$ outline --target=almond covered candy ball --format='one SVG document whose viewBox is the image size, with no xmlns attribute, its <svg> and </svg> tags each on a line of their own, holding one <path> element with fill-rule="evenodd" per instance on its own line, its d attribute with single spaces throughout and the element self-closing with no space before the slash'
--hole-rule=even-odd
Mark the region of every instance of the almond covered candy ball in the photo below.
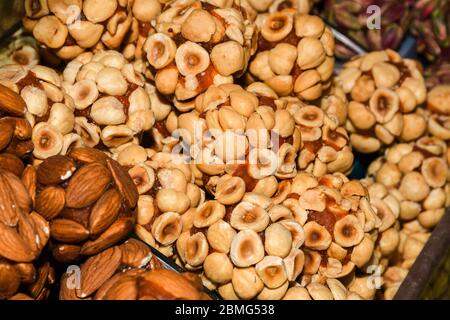
<svg viewBox="0 0 450 320">
<path fill-rule="evenodd" d="M 296 14 L 289 11 L 281 11 L 272 13 L 259 19 L 258 24 L 261 31 L 258 40 L 258 50 L 256 55 L 250 63 L 248 81 L 262 81 L 271 87 L 279 96 L 288 96 L 293 95 L 302 100 L 309 101 L 315 100 L 321 97 L 323 91 L 330 87 L 334 66 L 334 38 L 331 31 L 320 17 L 306 14 Z"/>
<path fill-rule="evenodd" d="M 152 27 L 150 23 L 161 12 L 161 3 L 157 0 L 71 0 L 67 1 L 57 0 L 25 0 L 25 7 L 26 15 L 23 21 L 25 28 L 30 31 L 37 40 L 51 50 L 55 52 L 58 57 L 65 60 L 71 60 L 86 50 L 93 49 L 112 49 L 117 50 L 124 48 L 128 58 L 140 57 L 143 43 L 148 34 L 152 32 Z"/>
<path fill-rule="evenodd" d="M 61 279 L 59 296 L 60 300 L 124 300 L 184 298 L 189 299 L 200 299 L 201 281 L 192 275 L 179 275 L 172 271 L 164 270 L 160 261 L 152 255 L 149 246 L 139 240 L 130 239 L 120 245 L 114 246 L 99 253 L 89 258 L 81 265 L 80 274 L 74 273 L 69 267 Z M 165 283 L 164 287 L 149 289 L 155 280 L 154 275 L 159 275 L 160 281 L 155 283 Z M 76 276 L 80 276 L 78 283 Z"/>
<path fill-rule="evenodd" d="M 72 262 L 77 260 L 82 256 L 88 256 L 96 254 L 126 238 L 133 229 L 135 224 L 135 209 L 138 199 L 138 192 L 132 180 L 123 167 L 99 150 L 87 148 L 73 148 L 68 156 L 59 155 L 50 157 L 45 160 L 35 169 L 30 167 L 30 173 L 32 196 L 35 201 L 35 211 L 49 222 L 53 256 L 60 262 Z"/>
<path fill-rule="evenodd" d="M 394 145 L 386 151 L 385 156 L 378 159 L 369 166 L 368 176 L 383 186 L 399 201 L 398 216 L 401 222 L 406 222 L 417 219 L 420 225 L 426 229 L 431 229 L 439 222 L 444 213 L 449 201 L 449 195 L 447 153 L 447 145 L 443 141 L 433 137 L 423 137 L 414 143 Z"/>
<path fill-rule="evenodd" d="M 152 95 L 146 91 L 145 81 L 138 64 L 128 63 L 124 56 L 118 52 L 110 50 L 97 53 L 85 53 L 68 63 L 63 73 L 63 81 L 62 85 L 73 101 L 74 107 L 74 130 L 81 138 L 84 145 L 89 147 L 102 146 L 109 148 L 116 148 L 128 142 L 133 141 L 137 143 L 139 134 L 152 128 L 155 118 L 152 109 Z"/>
<path fill-rule="evenodd" d="M 31 167 L 27 167 L 22 174 L 18 175 L 5 169 L 0 169 L 0 295 L 0 299 L 45 299 L 49 293 L 46 285 L 54 281 L 53 270 L 47 262 L 39 259 L 42 251 L 49 239 L 50 234 L 49 223 L 41 216 L 33 210 L 33 192 Z"/>
<path fill-rule="evenodd" d="M 390 145 L 399 140 L 407 142 L 416 140 L 425 134 L 427 123 L 422 110 L 415 111 L 417 107 L 425 102 L 427 94 L 424 80 L 417 62 L 407 59 L 402 59 L 398 53 L 388 49 L 384 51 L 373 52 L 356 58 L 345 64 L 343 69 L 337 77 L 336 81 L 348 96 L 349 101 L 347 129 L 351 134 L 350 139 L 355 150 L 362 153 L 371 153 L 380 150 L 383 146 Z"/>
<path fill-rule="evenodd" d="M 234 77 L 242 75 L 247 67 L 248 61 L 254 50 L 255 26 L 246 17 L 239 6 L 227 6 L 222 4 L 222 8 L 204 1 L 192 0 L 185 1 L 177 0 L 168 3 L 156 20 L 156 33 L 148 37 L 144 45 L 147 59 L 154 72 L 156 86 L 159 91 L 166 95 L 174 95 L 177 103 L 192 99 L 203 92 L 210 86 L 225 83 L 233 83 Z"/>
</svg>

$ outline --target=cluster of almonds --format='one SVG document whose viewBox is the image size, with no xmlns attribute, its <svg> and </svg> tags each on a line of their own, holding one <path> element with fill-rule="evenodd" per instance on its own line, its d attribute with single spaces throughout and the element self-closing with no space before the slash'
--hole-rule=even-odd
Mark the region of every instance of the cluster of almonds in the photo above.
<svg viewBox="0 0 450 320">
<path fill-rule="evenodd" d="M 134 210 L 137 204 L 138 193 L 134 184 L 124 168 L 101 151 L 88 148 L 74 148 L 68 156 L 59 155 L 50 157 L 43 161 L 36 169 L 30 166 L 30 171 L 34 171 L 34 181 L 30 187 L 33 191 L 34 206 L 37 213 L 49 221 L 53 255 L 58 261 L 66 263 L 79 260 L 80 256 L 88 256 L 96 254 L 127 238 L 135 224 L 135 214 Z"/>
<path fill-rule="evenodd" d="M 130 58 L 140 58 L 142 54 L 142 45 L 149 33 L 153 32 L 151 21 L 160 13 L 162 5 L 159 0 L 71 0 L 67 1 L 57 0 L 25 0 L 26 15 L 23 20 L 23 24 L 26 30 L 30 31 L 37 40 L 51 50 L 60 58 L 64 60 L 71 60 L 87 50 L 101 50 L 108 49 L 121 50 Z"/>
<path fill-rule="evenodd" d="M 350 134 L 350 139 L 354 149 L 363 153 L 372 153 L 378 151 L 384 146 L 390 145 L 397 141 L 407 142 L 416 140 L 425 134 L 427 125 L 426 119 L 419 108 L 415 113 L 416 108 L 425 102 L 427 94 L 425 83 L 419 65 L 414 60 L 402 59 L 398 53 L 389 50 L 374 52 L 355 58 L 344 65 L 344 69 L 336 78 L 337 82 L 348 96 L 349 101 L 348 112 L 348 121 L 346 127 Z"/>
<path fill-rule="evenodd" d="M 202 288 L 200 279 L 194 275 L 186 274 L 180 275 L 172 271 L 163 269 L 160 261 L 154 257 L 146 244 L 138 240 L 130 239 L 121 245 L 112 247 L 86 260 L 81 266 L 79 274 L 67 272 L 62 276 L 59 298 L 63 300 L 160 300 L 178 299 L 193 300 L 207 299 L 205 294 L 201 292 Z"/>
<path fill-rule="evenodd" d="M 335 43 L 331 30 L 327 27 L 322 19 L 316 16 L 305 14 L 296 14 L 289 11 L 273 12 L 266 16 L 262 14 L 256 22 L 260 30 L 257 53 L 250 63 L 248 81 L 263 81 L 281 96 L 295 95 L 302 100 L 311 101 L 320 98 L 323 91 L 330 87 L 334 68 L 334 51 Z"/>
<path fill-rule="evenodd" d="M 163 94 L 175 96 L 175 104 L 183 105 L 184 101 L 192 99 L 212 85 L 217 85 L 234 82 L 234 77 L 242 75 L 247 68 L 248 62 L 255 49 L 255 37 L 256 31 L 253 23 L 245 17 L 239 6 L 223 5 L 219 7 L 204 1 L 195 0 L 183 1 L 177 0 L 168 3 L 156 19 L 155 26 L 156 32 L 148 37 L 144 45 L 147 60 L 154 73 L 156 87 Z"/>
</svg>

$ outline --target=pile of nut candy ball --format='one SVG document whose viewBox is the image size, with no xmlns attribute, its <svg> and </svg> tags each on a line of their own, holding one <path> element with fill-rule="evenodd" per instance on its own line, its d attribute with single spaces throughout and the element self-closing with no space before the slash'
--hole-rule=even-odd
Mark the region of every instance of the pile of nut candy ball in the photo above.
<svg viewBox="0 0 450 320">
<path fill-rule="evenodd" d="M 422 65 L 390 49 L 355 56 L 335 72 L 336 43 L 331 29 L 320 16 L 312 14 L 313 0 L 24 0 L 23 27 L 0 52 L 0 299 L 38 299 L 57 298 L 65 300 L 158 299 L 208 299 L 205 288 L 229 300 L 351 300 L 392 299 L 450 203 L 450 150 L 450 85 L 426 86 Z M 376 160 L 369 164 L 366 177 L 357 181 L 348 177 L 361 155 L 372 155 Z M 185 271 L 181 274 L 167 270 L 152 253 L 155 249 Z"/>
</svg>

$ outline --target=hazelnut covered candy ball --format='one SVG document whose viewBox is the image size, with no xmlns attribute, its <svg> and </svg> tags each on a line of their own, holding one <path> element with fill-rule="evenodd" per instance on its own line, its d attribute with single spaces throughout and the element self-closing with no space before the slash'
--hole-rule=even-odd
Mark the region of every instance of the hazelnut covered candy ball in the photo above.
<svg viewBox="0 0 450 320">
<path fill-rule="evenodd" d="M 150 33 L 154 32 L 151 23 L 161 11 L 162 4 L 157 0 L 137 0 L 133 1 L 123 0 L 71 0 L 67 1 L 55 0 L 25 0 L 25 16 L 23 20 L 25 29 L 31 32 L 37 40 L 63 60 L 72 60 L 86 50 L 101 50 L 108 49 L 119 50 L 123 49 L 128 59 L 140 58 L 142 54 L 142 47 L 145 39 Z"/>
<path fill-rule="evenodd" d="M 223 83 L 233 83 L 235 77 L 242 75 L 247 67 L 248 61 L 254 50 L 255 25 L 246 16 L 239 6 L 232 6 L 225 3 L 221 7 L 202 1 L 190 0 L 188 1 L 173 1 L 167 4 L 156 20 L 156 33 L 148 37 L 144 45 L 147 60 L 154 71 L 155 82 L 158 90 L 165 95 L 173 95 L 178 103 L 195 98 L 212 85 L 219 85 Z"/>
<path fill-rule="evenodd" d="M 380 150 L 383 146 L 390 145 L 397 141 L 407 142 L 416 140 L 425 134 L 427 127 L 426 118 L 423 111 L 415 108 L 425 102 L 427 94 L 424 80 L 417 62 L 409 59 L 402 59 L 398 53 L 389 49 L 384 51 L 372 52 L 354 59 L 344 65 L 344 69 L 337 76 L 336 81 L 343 89 L 349 99 L 347 129 L 351 134 L 350 139 L 355 150 L 362 153 L 372 153 Z"/>
<path fill-rule="evenodd" d="M 258 40 L 258 48 L 257 53 L 250 63 L 248 79 L 250 82 L 257 81 L 262 81 L 268 85 L 280 96 L 296 96 L 303 101 L 312 101 L 321 97 L 323 91 L 330 87 L 334 64 L 334 38 L 331 31 L 320 17 L 306 14 L 298 14 L 288 11 L 281 11 L 262 16 L 258 21 L 258 25 L 261 31 Z"/>
<path fill-rule="evenodd" d="M 121 53 L 111 50 L 97 53 L 85 53 L 68 63 L 63 73 L 63 86 L 68 94 L 72 98 L 74 106 L 75 122 L 74 127 L 75 131 L 81 138 L 85 146 L 92 147 L 102 145 L 110 149 L 115 149 L 129 142 L 139 143 L 138 134 L 151 129 L 155 121 L 155 117 L 152 110 L 152 97 L 151 86 L 147 86 L 138 63 L 130 64 Z"/>
<path fill-rule="evenodd" d="M 384 186 L 400 203 L 400 207 L 394 211 L 394 215 L 398 214 L 400 221 L 405 222 L 417 219 L 420 225 L 426 229 L 431 229 L 439 222 L 444 213 L 449 201 L 449 197 L 447 153 L 447 145 L 443 141 L 433 137 L 423 137 L 414 143 L 394 145 L 386 151 L 385 156 L 378 159 L 369 166 L 368 176 L 376 182 Z"/>
</svg>

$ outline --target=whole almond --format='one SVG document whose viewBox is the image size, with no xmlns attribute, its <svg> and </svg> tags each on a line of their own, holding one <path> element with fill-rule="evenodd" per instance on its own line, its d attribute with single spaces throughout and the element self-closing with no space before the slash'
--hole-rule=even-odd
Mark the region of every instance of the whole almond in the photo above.
<svg viewBox="0 0 450 320">
<path fill-rule="evenodd" d="M 25 294 L 21 293 L 18 293 L 13 296 L 9 298 L 9 300 L 26 301 L 34 301 L 34 299 Z"/>
<path fill-rule="evenodd" d="M 35 256 L 28 246 L 28 245 L 21 237 L 17 231 L 13 228 L 7 226 L 0 222 L 0 255 L 10 260 L 17 262 L 31 262 L 35 257 Z"/>
<path fill-rule="evenodd" d="M 105 163 L 108 158 L 108 156 L 103 152 L 99 150 L 93 148 L 83 147 L 77 147 L 79 148 L 74 148 L 69 152 L 68 156 L 77 161 L 88 164 L 91 163 L 98 162 Z"/>
<path fill-rule="evenodd" d="M 139 194 L 136 186 L 128 173 L 119 163 L 112 159 L 108 159 L 107 162 L 108 168 L 110 169 L 114 182 L 130 208 L 134 208 L 137 204 Z"/>
<path fill-rule="evenodd" d="M 137 278 L 137 276 L 144 273 L 146 271 L 143 269 L 130 269 L 123 272 L 119 273 L 116 274 L 105 282 L 97 291 L 95 295 L 95 300 L 101 300 L 105 299 L 105 295 L 107 294 L 109 290 L 115 286 L 115 284 L 120 282 L 122 278 L 127 277 L 132 277 Z"/>
<path fill-rule="evenodd" d="M 31 165 L 28 165 L 24 170 L 22 174 L 22 178 L 21 179 L 24 186 L 27 190 L 34 204 L 35 199 L 37 184 L 37 176 L 35 167 Z"/>
<path fill-rule="evenodd" d="M 26 111 L 26 104 L 22 97 L 18 94 L 12 90 L 5 86 L 0 84 L 0 111 L 8 114 L 14 116 L 24 116 Z"/>
<path fill-rule="evenodd" d="M 77 292 L 77 296 L 81 298 L 85 298 L 93 293 L 108 279 L 114 274 L 120 265 L 121 259 L 121 251 L 117 246 L 112 248 L 108 249 L 97 255 L 88 259 L 81 267 L 81 288 Z"/>
<path fill-rule="evenodd" d="M 139 278 L 132 276 L 128 275 L 120 278 L 104 295 L 103 300 L 137 300 L 138 296 L 138 289 L 137 285 Z"/>
<path fill-rule="evenodd" d="M 122 264 L 127 266 L 136 268 L 140 268 L 148 264 L 152 257 L 150 249 L 147 245 L 140 241 L 135 239 L 130 239 L 120 246 L 120 248 L 122 251 Z"/>
<path fill-rule="evenodd" d="M 50 293 L 44 287 L 48 282 L 52 284 L 54 275 L 52 274 L 54 271 L 50 265 L 49 262 L 45 262 L 37 271 L 36 279 L 33 283 L 28 286 L 28 291 L 32 297 L 37 300 L 41 300 L 46 299 L 46 296 Z"/>
<path fill-rule="evenodd" d="M 117 190 L 112 188 L 103 194 L 93 207 L 90 217 L 89 222 L 89 230 L 92 235 L 96 235 L 106 230 L 116 219 L 119 213 L 122 198 L 120 194 Z"/>
<path fill-rule="evenodd" d="M 97 201 L 111 181 L 111 177 L 108 169 L 103 165 L 99 163 L 93 163 L 84 166 L 77 170 L 69 182 L 66 192 L 66 205 L 71 208 L 82 208 L 90 205 Z"/>
<path fill-rule="evenodd" d="M 74 221 L 66 219 L 56 219 L 50 222 L 50 231 L 51 237 L 58 241 L 69 243 L 77 243 L 86 240 L 89 236 L 89 231 L 80 224 Z"/>
<path fill-rule="evenodd" d="M 81 254 L 86 255 L 92 255 L 97 253 L 115 244 L 119 241 L 125 238 L 132 230 L 134 226 L 134 218 L 123 217 L 118 219 L 104 232 L 95 240 L 88 241 L 84 243 L 81 249 Z"/>
<path fill-rule="evenodd" d="M 41 215 L 48 220 L 50 220 L 58 216 L 59 213 L 61 212 L 65 205 L 65 193 L 64 189 L 58 186 L 48 186 L 41 191 L 36 197 L 35 206 L 35 210 Z"/>
<path fill-rule="evenodd" d="M 6 176 L 7 172 L 0 169 L 0 208 L 2 208 L 0 211 L 0 224 L 4 224 L 6 226 L 14 227 L 17 225 L 19 217 L 19 206 L 15 197 L 14 192 Z"/>
<path fill-rule="evenodd" d="M 142 277 L 143 278 L 139 283 L 139 293 L 141 297 L 143 296 L 152 297 L 159 300 L 179 299 L 188 300 L 198 300 L 201 298 L 201 294 L 193 284 L 188 279 L 177 273 L 169 270 L 159 269 L 145 273 Z"/>
<path fill-rule="evenodd" d="M 26 283 L 31 283 L 35 280 L 36 274 L 36 270 L 33 264 L 34 263 L 17 263 L 16 265 L 15 263 L 15 268 L 20 278 L 21 282 Z"/>
<path fill-rule="evenodd" d="M 0 262 L 0 299 L 6 299 L 13 295 L 18 289 L 20 285 L 20 278 L 14 266 L 8 263 L 4 262 Z"/>
<path fill-rule="evenodd" d="M 32 141 L 30 140 L 23 141 L 16 139 L 18 138 L 13 138 L 11 142 L 7 148 L 5 152 L 12 154 L 20 158 L 23 158 L 29 155 L 34 149 L 34 145 Z"/>
<path fill-rule="evenodd" d="M 26 213 L 30 213 L 32 205 L 32 200 L 28 192 L 28 191 L 22 182 L 17 176 L 10 172 L 5 172 L 4 175 L 9 184 L 14 191 L 14 195 L 18 205 L 20 209 Z"/>
<path fill-rule="evenodd" d="M 30 215 L 29 215 L 33 222 L 37 233 L 37 235 L 39 238 L 38 248 L 41 250 L 44 248 L 48 241 L 50 236 L 50 231 L 49 222 L 46 220 L 40 215 L 35 212 L 31 212 Z"/>
<path fill-rule="evenodd" d="M 77 245 L 69 244 L 56 244 L 52 249 L 52 251 L 53 255 L 58 262 L 65 263 L 70 263 L 78 260 L 80 256 L 80 253 L 81 247 Z"/>
<path fill-rule="evenodd" d="M 8 119 L 2 118 L 4 119 L 0 119 L 0 151 L 1 151 L 7 147 L 10 143 L 14 135 L 15 127 L 15 121 Z"/>
<path fill-rule="evenodd" d="M 77 283 L 76 274 L 64 273 L 62 277 L 61 278 L 60 283 L 59 300 L 83 300 L 76 295 L 76 287 Z"/>
<path fill-rule="evenodd" d="M 19 157 L 13 154 L 6 153 L 4 154 L 0 154 L 0 169 L 1 169 L 12 172 L 14 174 L 19 177 L 22 175 L 24 169 L 24 165 L 22 161 Z"/>
<path fill-rule="evenodd" d="M 37 169 L 37 181 L 40 183 L 45 185 L 58 184 L 70 178 L 75 171 L 76 167 L 74 162 L 70 157 L 60 155 L 56 155 L 48 158 L 41 163 Z"/>
<path fill-rule="evenodd" d="M 38 235 L 36 230 L 35 225 L 29 214 L 23 213 L 25 212 L 20 211 L 19 214 L 18 231 L 20 236 L 26 244 L 32 254 L 37 257 L 40 253 L 39 246 L 40 239 Z"/>
</svg>

